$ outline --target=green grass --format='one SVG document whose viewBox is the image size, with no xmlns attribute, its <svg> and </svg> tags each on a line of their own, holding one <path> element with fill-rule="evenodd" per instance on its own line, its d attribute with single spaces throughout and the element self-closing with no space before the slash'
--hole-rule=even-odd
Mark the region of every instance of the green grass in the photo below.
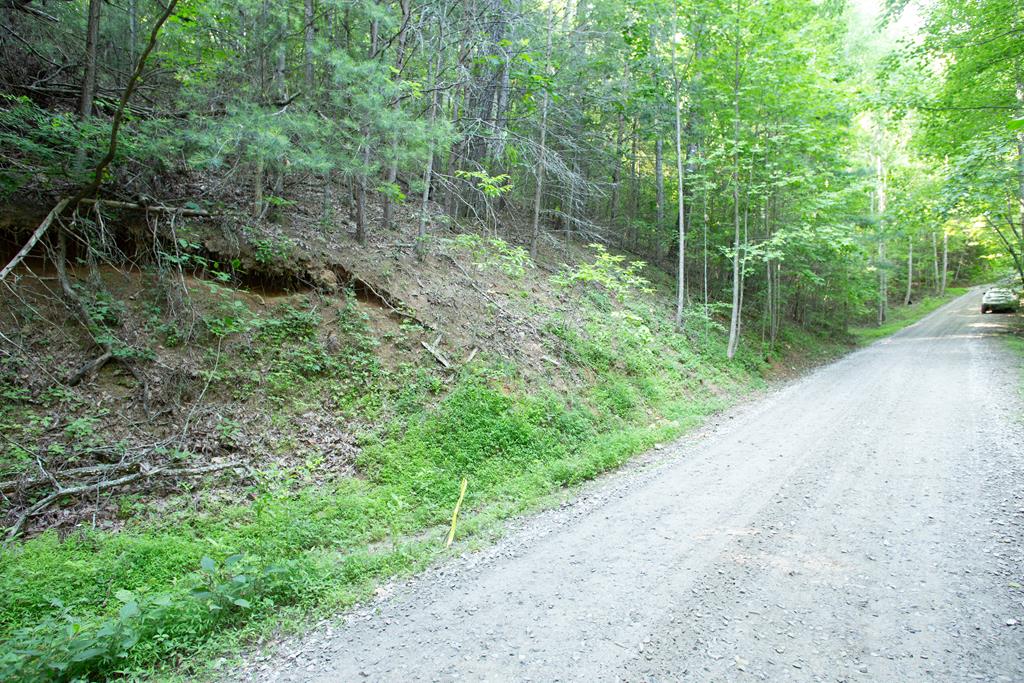
<svg viewBox="0 0 1024 683">
<path fill-rule="evenodd" d="M 917 322 L 943 305 L 967 292 L 969 288 L 957 287 L 952 287 L 947 289 L 945 296 L 928 296 L 909 306 L 894 306 L 889 309 L 886 323 L 880 326 L 874 326 L 852 327 L 849 331 L 859 345 L 865 345 L 894 333 Z"/>
<path fill-rule="evenodd" d="M 765 384 L 766 359 L 745 345 L 734 363 L 725 361 L 723 330 L 692 338 L 675 333 L 668 312 L 638 301 L 616 308 L 599 299 L 585 307 L 582 322 L 551 321 L 566 374 L 578 382 L 562 394 L 549 390 L 546 376 L 523 377 L 516 369 L 485 358 L 464 372 L 438 403 L 400 412 L 366 438 L 357 464 L 364 476 L 313 486 L 301 471 L 261 472 L 236 500 L 202 490 L 188 505 L 139 516 L 117 534 L 85 529 L 62 539 L 51 532 L 0 551 L 0 680 L 72 680 L 76 677 L 190 677 L 207 673 L 221 653 L 241 651 L 245 644 L 283 629 L 299 630 L 312 617 L 334 614 L 364 597 L 383 579 L 416 571 L 446 554 L 442 542 L 462 477 L 470 482 L 458 538 L 463 545 L 484 542 L 500 533 L 502 520 L 549 503 L 578 485 L 700 424 L 706 417 Z M 276 338 L 260 353 L 274 353 L 278 367 L 296 367 L 273 391 L 303 395 L 323 379 L 306 367 L 335 364 L 316 348 L 298 355 Z M 309 331 L 291 314 L 287 338 Z M 792 344 L 813 344 L 802 335 L 793 335 Z M 366 341 L 354 346 L 366 354 Z"/>
</svg>

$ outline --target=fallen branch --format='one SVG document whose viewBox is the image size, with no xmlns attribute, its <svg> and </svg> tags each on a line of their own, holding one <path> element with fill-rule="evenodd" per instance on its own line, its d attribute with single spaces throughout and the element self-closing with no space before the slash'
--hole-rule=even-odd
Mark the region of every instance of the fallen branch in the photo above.
<svg viewBox="0 0 1024 683">
<path fill-rule="evenodd" d="M 112 349 L 106 348 L 102 354 L 96 358 L 86 363 L 69 377 L 66 381 L 66 385 L 72 387 L 76 386 L 86 377 L 102 369 L 113 356 Z"/>
<path fill-rule="evenodd" d="M 70 202 L 70 198 L 64 198 L 50 211 L 34 232 L 28 241 L 6 266 L 0 272 L 0 282 L 24 259 L 39 240 L 48 229 L 57 216 L 61 214 Z"/>
<path fill-rule="evenodd" d="M 155 477 L 193 476 L 236 467 L 241 467 L 242 463 L 234 462 L 193 468 L 157 468 L 152 470 L 136 472 L 116 479 L 58 489 L 35 503 L 24 512 L 8 530 L 7 539 L 9 541 L 16 537 L 28 519 L 43 512 L 55 502 L 64 497 L 89 492 L 96 492 L 125 485 L 140 480 Z"/>
<path fill-rule="evenodd" d="M 29 5 L 29 0 L 8 0 L 5 4 L 7 8 L 25 13 L 39 18 L 52 23 L 59 23 L 59 19 L 56 17 Z"/>
<path fill-rule="evenodd" d="M 97 207 L 104 206 L 127 209 L 161 213 L 176 214 L 184 216 L 194 216 L 207 217 L 212 215 L 207 211 L 200 209 L 195 209 L 169 206 L 157 204 L 147 204 L 104 199 L 84 198 L 79 203 L 96 205 Z"/>
<path fill-rule="evenodd" d="M 136 470 L 141 466 L 137 461 L 128 463 L 121 463 L 73 468 L 55 473 L 65 479 L 77 479 L 109 474 L 117 472 L 128 472 Z M 52 483 L 51 479 L 45 476 L 37 476 L 26 478 L 0 481 L 0 492 L 11 493 L 21 490 L 28 490 Z"/>
<path fill-rule="evenodd" d="M 446 369 L 450 369 L 451 366 L 448 360 L 433 346 L 424 341 L 420 341 L 421 345 Z M 437 339 L 434 343 L 434 345 L 438 344 L 441 338 L 439 335 Z"/>
</svg>

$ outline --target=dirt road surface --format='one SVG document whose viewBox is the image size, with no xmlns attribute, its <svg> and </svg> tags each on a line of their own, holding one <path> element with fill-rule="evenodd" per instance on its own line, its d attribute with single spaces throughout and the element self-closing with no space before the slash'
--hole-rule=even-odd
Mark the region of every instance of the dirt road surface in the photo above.
<svg viewBox="0 0 1024 683">
<path fill-rule="evenodd" d="M 347 617 L 344 624 L 323 627 L 268 659 L 251 661 L 234 678 L 263 681 L 970 681 L 1024 681 L 1024 434 L 1018 362 L 998 339 L 1007 318 L 978 313 L 980 293 L 975 290 L 907 329 L 717 419 L 714 424 L 647 458 L 646 462 L 586 488 L 574 503 L 521 521 L 498 545 L 442 565 Z"/>
</svg>

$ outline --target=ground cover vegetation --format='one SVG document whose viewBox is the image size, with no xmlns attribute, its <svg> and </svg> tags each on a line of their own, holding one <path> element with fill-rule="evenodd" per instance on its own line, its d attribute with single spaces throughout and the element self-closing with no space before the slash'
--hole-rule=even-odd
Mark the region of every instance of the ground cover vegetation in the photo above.
<svg viewBox="0 0 1024 683">
<path fill-rule="evenodd" d="M 1009 2 L 891 4 L 874 13 L 838 1 L 600 0 L 584 3 L 319 0 L 17 1 L 0 6 L 0 243 L 3 247 L 0 312 L 0 504 L 6 530 L 0 563 L 0 678 L 9 681 L 200 676 L 243 646 L 364 599 L 378 582 L 437 559 L 462 478 L 469 480 L 457 551 L 499 532 L 500 523 L 683 433 L 766 383 L 910 323 L 974 283 L 1024 272 L 1024 126 L 1019 7 Z"/>
</svg>

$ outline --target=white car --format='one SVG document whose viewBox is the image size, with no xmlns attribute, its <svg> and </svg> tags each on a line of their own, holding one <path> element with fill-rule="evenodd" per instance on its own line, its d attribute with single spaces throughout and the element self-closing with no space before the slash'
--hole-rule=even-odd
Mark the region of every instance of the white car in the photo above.
<svg viewBox="0 0 1024 683">
<path fill-rule="evenodd" d="M 996 312 L 1002 312 L 1013 313 L 1017 311 L 1020 303 L 1018 295 L 1009 289 L 1003 288 L 994 288 L 986 291 L 983 295 L 981 306 L 981 313 Z"/>
</svg>

